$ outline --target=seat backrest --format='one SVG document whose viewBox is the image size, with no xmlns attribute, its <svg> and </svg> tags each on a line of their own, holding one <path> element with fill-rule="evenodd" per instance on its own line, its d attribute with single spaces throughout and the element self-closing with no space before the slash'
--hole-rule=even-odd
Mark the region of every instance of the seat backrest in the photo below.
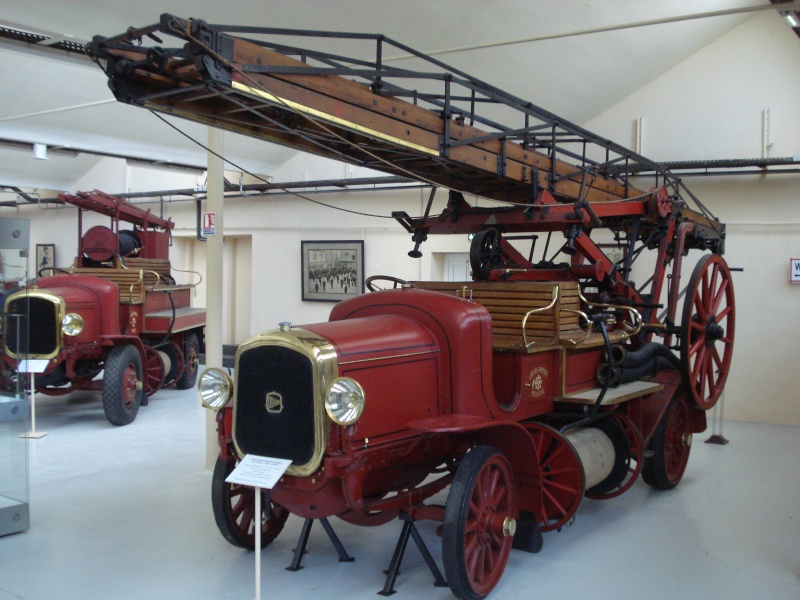
<svg viewBox="0 0 800 600">
<path fill-rule="evenodd" d="M 553 301 L 553 291 L 557 289 L 557 300 L 552 308 L 530 314 L 525 325 L 525 339 L 535 347 L 558 343 L 561 330 L 570 331 L 579 328 L 578 315 L 567 311 L 580 309 L 578 282 L 412 282 L 416 287 L 456 295 L 481 304 L 488 310 L 492 318 L 493 332 L 493 345 L 496 350 L 526 351 L 522 333 L 522 324 L 528 311 L 545 308 Z"/>
</svg>

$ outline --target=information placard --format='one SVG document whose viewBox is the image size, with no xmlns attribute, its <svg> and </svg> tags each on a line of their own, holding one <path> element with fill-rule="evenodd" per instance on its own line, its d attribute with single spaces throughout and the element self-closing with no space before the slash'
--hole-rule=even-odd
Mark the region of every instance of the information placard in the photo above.
<svg viewBox="0 0 800 600">
<path fill-rule="evenodd" d="M 226 482 L 271 490 L 290 465 L 292 460 L 250 455 L 246 455 L 226 479 Z"/>
<path fill-rule="evenodd" d="M 48 365 L 50 360 L 44 359 L 22 359 L 18 365 L 18 372 L 25 373 L 43 373 Z"/>
</svg>

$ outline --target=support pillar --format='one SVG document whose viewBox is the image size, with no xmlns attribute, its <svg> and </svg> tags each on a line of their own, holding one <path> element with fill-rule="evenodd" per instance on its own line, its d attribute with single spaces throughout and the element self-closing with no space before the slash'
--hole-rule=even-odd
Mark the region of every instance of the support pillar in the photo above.
<svg viewBox="0 0 800 600">
<path fill-rule="evenodd" d="M 224 183 L 224 161 L 220 157 L 224 155 L 224 134 L 222 130 L 209 126 L 208 133 L 208 169 L 206 211 L 216 214 L 216 234 L 207 236 L 206 250 L 207 258 L 206 272 L 207 320 L 205 332 L 205 345 L 206 367 L 214 366 L 222 368 L 223 349 L 222 321 L 223 311 L 223 237 Z M 213 469 L 219 450 L 217 439 L 215 412 L 206 410 L 206 469 Z"/>
</svg>

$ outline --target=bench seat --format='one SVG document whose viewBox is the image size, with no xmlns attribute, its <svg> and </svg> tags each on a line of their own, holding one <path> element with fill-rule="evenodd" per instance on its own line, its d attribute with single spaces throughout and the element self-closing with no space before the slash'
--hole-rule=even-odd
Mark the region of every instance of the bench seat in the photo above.
<svg viewBox="0 0 800 600">
<path fill-rule="evenodd" d="M 545 347 L 562 346 L 568 348 L 584 348 L 604 345 L 602 333 L 591 333 L 587 336 L 583 319 L 579 315 L 581 304 L 579 284 L 572 281 L 548 282 L 481 282 L 411 282 L 414 287 L 456 295 L 480 304 L 488 310 L 492 318 L 493 336 L 493 349 L 500 351 L 533 352 Z M 613 344 L 626 337 L 625 331 L 612 330 L 608 333 Z M 525 331 L 523 337 L 523 321 L 525 321 Z M 538 310 L 533 313 L 526 316 L 531 310 Z"/>
<path fill-rule="evenodd" d="M 158 290 L 170 290 L 183 289 L 191 286 L 175 286 L 170 273 L 171 268 L 169 259 L 156 259 L 126 258 L 122 267 L 70 267 L 69 272 L 75 274 L 94 276 L 116 283 L 119 288 L 120 298 L 120 304 L 140 304 L 144 302 L 144 296 L 146 292 Z"/>
</svg>

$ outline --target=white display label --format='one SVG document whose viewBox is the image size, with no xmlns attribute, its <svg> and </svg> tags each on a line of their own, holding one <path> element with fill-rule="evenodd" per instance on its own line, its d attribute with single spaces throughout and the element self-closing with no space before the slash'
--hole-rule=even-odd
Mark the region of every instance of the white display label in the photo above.
<svg viewBox="0 0 800 600">
<path fill-rule="evenodd" d="M 43 373 L 48 365 L 50 360 L 44 359 L 22 359 L 19 363 L 17 371 L 23 373 Z"/>
<path fill-rule="evenodd" d="M 226 482 L 267 489 L 272 489 L 291 464 L 291 460 L 250 455 L 246 455 L 226 479 Z"/>
</svg>

